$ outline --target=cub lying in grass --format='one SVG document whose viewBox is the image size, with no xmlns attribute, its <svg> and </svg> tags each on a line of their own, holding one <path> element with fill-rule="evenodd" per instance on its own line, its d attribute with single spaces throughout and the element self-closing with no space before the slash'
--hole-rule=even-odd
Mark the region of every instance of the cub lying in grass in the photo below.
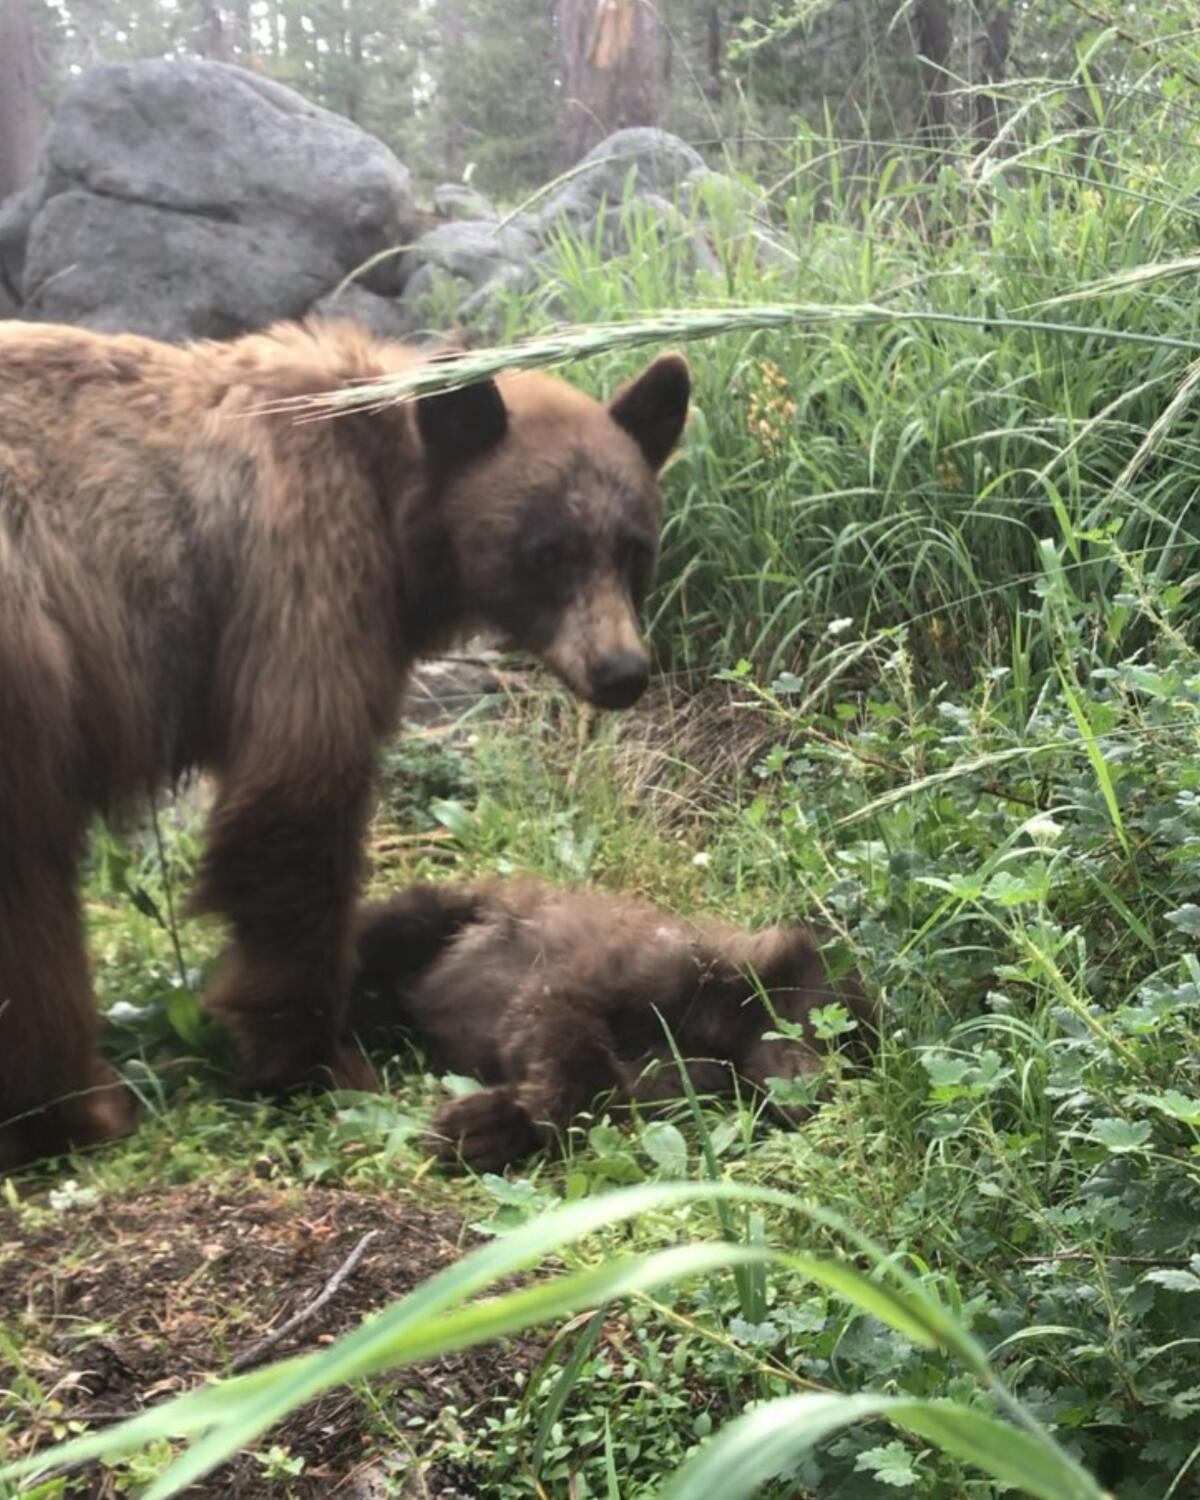
<svg viewBox="0 0 1200 1500">
<path fill-rule="evenodd" d="M 662 1023 L 669 1026 L 694 1087 L 701 1094 L 731 1096 L 736 1080 L 762 1090 L 769 1078 L 795 1079 L 817 1072 L 822 1044 L 812 1030 L 812 1011 L 838 1003 L 857 1021 L 852 1043 L 861 1056 L 873 1042 L 875 1013 L 854 975 L 831 981 L 809 930 L 797 924 L 749 933 L 714 919 L 691 921 L 667 915 L 650 905 L 602 893 L 521 882 L 415 885 L 388 901 L 365 907 L 359 915 L 357 965 L 350 1010 L 351 1028 L 368 1046 L 406 1034 L 421 1044 L 435 1067 L 478 1078 L 489 1087 L 441 1105 L 434 1122 L 442 1159 L 493 1172 L 551 1143 L 602 1093 L 619 1105 L 677 1099 L 684 1093 Z M 772 1013 L 801 1031 L 780 1039 Z"/>
</svg>

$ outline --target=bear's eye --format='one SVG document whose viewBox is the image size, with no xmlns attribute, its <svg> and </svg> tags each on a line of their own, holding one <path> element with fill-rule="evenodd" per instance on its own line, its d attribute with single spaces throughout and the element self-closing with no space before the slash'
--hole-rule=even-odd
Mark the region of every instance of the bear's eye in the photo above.
<svg viewBox="0 0 1200 1500">
<path fill-rule="evenodd" d="M 653 551 L 649 544 L 641 537 L 630 535 L 621 538 L 618 548 L 618 566 L 628 583 L 631 595 L 637 607 L 640 608 L 650 585 L 653 568 Z"/>
</svg>

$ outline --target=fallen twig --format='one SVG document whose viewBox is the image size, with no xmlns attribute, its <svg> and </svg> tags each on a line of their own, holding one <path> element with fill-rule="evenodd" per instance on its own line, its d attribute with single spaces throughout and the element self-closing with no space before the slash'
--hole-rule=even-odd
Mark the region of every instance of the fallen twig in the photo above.
<svg viewBox="0 0 1200 1500">
<path fill-rule="evenodd" d="M 257 1364 L 272 1347 L 314 1317 L 335 1295 L 360 1262 L 369 1244 L 379 1234 L 376 1229 L 364 1234 L 315 1299 L 262 1339 L 236 1357 L 231 1364 L 231 1373 L 239 1373 Z"/>
<path fill-rule="evenodd" d="M 1187 1268 L 1193 1263 L 1189 1258 L 1142 1255 L 1123 1255 L 1109 1254 L 1101 1251 L 1072 1250 L 1060 1252 L 1018 1257 L 1017 1264 L 1031 1265 L 1067 1262 L 1091 1262 L 1103 1260 L 1121 1264 Z"/>
</svg>

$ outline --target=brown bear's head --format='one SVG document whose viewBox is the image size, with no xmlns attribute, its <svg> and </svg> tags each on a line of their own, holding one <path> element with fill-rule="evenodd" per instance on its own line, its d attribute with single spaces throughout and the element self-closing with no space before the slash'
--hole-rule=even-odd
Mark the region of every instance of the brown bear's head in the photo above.
<svg viewBox="0 0 1200 1500">
<path fill-rule="evenodd" d="M 432 482 L 431 491 L 452 557 L 457 613 L 497 630 L 515 645 L 533 652 L 578 696 L 602 708 L 625 709 L 642 695 L 650 666 L 637 622 L 657 563 L 660 511 L 658 473 L 675 446 L 686 419 L 690 390 L 689 368 L 681 355 L 665 354 L 603 404 L 548 375 L 516 372 L 417 402 L 416 420 Z"/>
</svg>

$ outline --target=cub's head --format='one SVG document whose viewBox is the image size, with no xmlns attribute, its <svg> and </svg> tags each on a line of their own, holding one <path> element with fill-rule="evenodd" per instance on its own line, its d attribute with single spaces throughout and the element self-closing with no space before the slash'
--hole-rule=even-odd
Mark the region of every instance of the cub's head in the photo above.
<svg viewBox="0 0 1200 1500">
<path fill-rule="evenodd" d="M 536 373 L 514 373 L 417 402 L 416 420 L 452 557 L 462 614 L 497 630 L 515 645 L 535 653 L 577 696 L 602 708 L 623 709 L 638 700 L 648 682 L 649 660 L 637 622 L 656 568 L 660 522 L 659 472 L 678 441 L 687 413 L 691 382 L 685 360 L 677 354 L 661 355 L 604 404 L 559 380 Z"/>
</svg>

